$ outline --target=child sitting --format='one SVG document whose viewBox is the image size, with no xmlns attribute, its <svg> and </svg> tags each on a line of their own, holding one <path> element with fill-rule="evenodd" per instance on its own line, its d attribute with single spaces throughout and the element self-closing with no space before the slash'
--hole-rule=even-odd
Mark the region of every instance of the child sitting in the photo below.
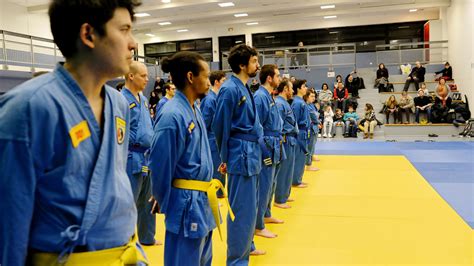
<svg viewBox="0 0 474 266">
<path fill-rule="evenodd" d="M 358 115 L 354 110 L 353 106 L 349 105 L 347 114 L 345 112 L 343 119 L 345 123 L 345 130 L 344 137 L 350 137 L 357 138 L 357 120 L 359 120 L 359 116 Z"/>
<path fill-rule="evenodd" d="M 334 114 L 330 105 L 329 105 L 325 107 L 324 115 L 323 132 L 323 138 L 327 138 L 327 137 L 331 138 L 332 136 L 331 134 L 332 130 L 333 120 Z"/>
<path fill-rule="evenodd" d="M 335 137 L 336 133 L 336 127 L 338 126 L 342 126 L 342 132 L 345 132 L 344 128 L 345 126 L 343 119 L 344 114 L 343 114 L 342 110 L 338 108 L 337 110 L 336 108 L 336 112 L 333 119 L 334 123 L 333 121 L 332 132 L 332 136 Z"/>
</svg>

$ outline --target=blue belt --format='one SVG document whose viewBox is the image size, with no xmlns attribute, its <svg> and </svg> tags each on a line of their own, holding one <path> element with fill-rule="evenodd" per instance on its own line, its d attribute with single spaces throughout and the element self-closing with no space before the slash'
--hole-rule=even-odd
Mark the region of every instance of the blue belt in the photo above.
<svg viewBox="0 0 474 266">
<path fill-rule="evenodd" d="M 129 144 L 129 151 L 134 152 L 140 153 L 144 153 L 150 148 L 142 146 L 140 144 L 136 144 L 136 143 L 134 144 Z"/>
<path fill-rule="evenodd" d="M 265 130 L 264 131 L 264 136 L 276 137 L 280 137 L 281 135 L 281 133 L 277 131 Z"/>
<path fill-rule="evenodd" d="M 231 135 L 232 138 L 234 138 L 251 142 L 258 142 L 258 137 L 257 135 L 241 133 L 237 132 L 232 132 Z"/>
</svg>

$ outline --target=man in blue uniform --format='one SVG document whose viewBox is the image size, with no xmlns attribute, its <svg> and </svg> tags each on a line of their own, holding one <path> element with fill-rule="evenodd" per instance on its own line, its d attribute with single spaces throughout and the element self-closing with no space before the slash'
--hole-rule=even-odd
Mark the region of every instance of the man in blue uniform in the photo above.
<svg viewBox="0 0 474 266">
<path fill-rule="evenodd" d="M 138 213 L 138 220 L 137 224 L 139 240 L 142 245 L 150 245 L 161 244 L 161 242 L 155 240 L 155 215 L 151 213 L 151 205 L 149 202 L 151 195 L 151 183 L 148 168 L 148 151 L 150 147 L 153 130 L 151 117 L 148 108 L 147 100 L 142 93 L 148 82 L 148 72 L 146 67 L 143 63 L 134 61 L 130 67 L 130 71 L 125 76 L 125 85 L 121 92 L 128 102 L 130 111 L 130 130 L 129 151 L 127 163 L 127 173 L 129 177 Z"/>
<path fill-rule="evenodd" d="M 257 206 L 257 177 L 261 170 L 261 150 L 258 143 L 259 137 L 263 136 L 263 131 L 258 118 L 254 101 L 250 91 L 246 85 L 249 79 L 255 77 L 259 67 L 257 51 L 253 48 L 243 44 L 231 49 L 228 60 L 234 74 L 222 85 L 217 98 L 217 105 L 213 125 L 213 129 L 220 152 L 222 163 L 220 171 L 228 174 L 228 184 L 229 200 L 236 217 L 235 221 L 227 220 L 227 265 L 248 265 L 251 246 L 256 224 Z M 254 250 L 255 255 L 263 252 Z"/>
<path fill-rule="evenodd" d="M 209 67 L 203 57 L 193 52 L 178 52 L 173 57 L 163 59 L 162 68 L 164 72 L 170 72 L 178 91 L 173 99 L 168 102 L 160 113 L 154 131 L 150 158 L 153 192 L 161 211 L 165 216 L 166 229 L 164 262 L 165 266 L 176 265 L 186 266 L 191 265 L 210 266 L 212 261 L 212 231 L 216 226 L 220 226 L 220 215 L 218 209 L 217 190 L 222 188 L 222 184 L 217 180 L 212 178 L 213 164 L 205 124 L 195 100 L 203 97 L 209 88 Z"/>
<path fill-rule="evenodd" d="M 214 132 L 212 130 L 212 124 L 214 117 L 216 109 L 217 102 L 216 101 L 219 90 L 222 85 L 226 79 L 226 75 L 224 71 L 212 71 L 209 78 L 211 84 L 211 88 L 206 96 L 201 101 L 200 107 L 202 114 L 204 120 L 206 125 L 208 138 L 212 156 L 213 166 L 213 178 L 218 179 L 225 187 L 225 175 L 221 174 L 218 169 L 221 163 L 220 155 L 217 146 L 217 144 Z M 219 197 L 222 197 L 223 195 L 221 191 L 218 192 Z"/>
<path fill-rule="evenodd" d="M 287 158 L 281 162 L 279 170 L 276 177 L 277 181 L 275 194 L 274 205 L 276 207 L 286 209 L 292 207 L 287 204 L 289 197 L 293 178 L 295 155 L 295 151 L 297 143 L 296 138 L 298 134 L 298 129 L 293 111 L 288 101 L 293 97 L 293 84 L 288 80 L 283 80 L 278 87 L 278 95 L 275 100 L 277 106 L 283 121 L 283 148 Z"/>
<path fill-rule="evenodd" d="M 306 157 L 306 170 L 311 171 L 317 171 L 320 169 L 315 166 L 312 166 L 313 161 L 313 157 L 315 149 L 315 145 L 317 140 L 317 136 L 319 132 L 319 113 L 314 103 L 316 98 L 316 94 L 315 90 L 311 88 L 307 90 L 306 97 L 307 106 L 310 119 L 310 137 L 308 143 L 308 154 Z"/>
<path fill-rule="evenodd" d="M 263 128 L 264 137 L 259 140 L 263 156 L 262 160 L 264 164 L 258 178 L 258 208 L 255 235 L 274 239 L 277 235 L 265 228 L 265 222 L 282 223 L 282 221 L 273 217 L 265 217 L 265 213 L 269 212 L 269 208 L 274 190 L 276 169 L 282 158 L 283 152 L 281 148 L 281 142 L 282 138 L 281 134 L 283 123 L 272 95 L 274 89 L 278 87 L 281 80 L 279 71 L 276 65 L 264 65 L 260 72 L 260 84 L 262 84 L 255 93 L 254 96 L 258 117 Z"/>
<path fill-rule="evenodd" d="M 158 117 L 158 115 L 161 110 L 166 103 L 174 97 L 176 88 L 174 84 L 170 83 L 166 83 L 163 87 L 163 92 L 165 93 L 164 97 L 161 98 L 156 107 L 155 116 L 156 117 Z M 156 118 L 155 121 L 156 123 Z"/>
<path fill-rule="evenodd" d="M 107 80 L 126 74 L 132 61 L 132 51 L 136 48 L 132 32 L 133 8 L 137 5 L 135 1 L 103 1 L 53 0 L 49 8 L 50 24 L 55 42 L 66 59 L 65 63 L 58 64 L 53 72 L 28 81 L 0 97 L 0 196 L 0 265 L 54 265 L 64 263 L 71 265 L 84 265 L 91 261 L 103 265 L 137 264 L 140 247 L 134 236 L 137 214 L 129 179 L 126 172 L 129 130 L 129 107 L 123 96 L 113 88 L 105 84 Z"/>
<path fill-rule="evenodd" d="M 307 105 L 303 98 L 307 91 L 306 80 L 295 80 L 294 85 L 295 96 L 291 105 L 296 121 L 299 131 L 298 135 L 296 140 L 298 145 L 296 146 L 295 155 L 294 171 L 293 176 L 293 181 L 292 186 L 299 188 L 303 188 L 308 187 L 306 183 L 302 182 L 304 172 L 306 156 L 308 154 L 308 150 L 310 119 L 308 110 Z"/>
</svg>

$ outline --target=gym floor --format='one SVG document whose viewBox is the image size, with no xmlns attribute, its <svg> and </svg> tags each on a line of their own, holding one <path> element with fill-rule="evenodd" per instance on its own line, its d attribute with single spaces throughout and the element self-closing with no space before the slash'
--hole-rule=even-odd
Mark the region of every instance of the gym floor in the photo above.
<svg viewBox="0 0 474 266">
<path fill-rule="evenodd" d="M 322 161 L 314 163 L 322 170 L 315 172 L 305 172 L 304 181 L 309 183 L 309 188 L 292 190 L 292 208 L 285 210 L 273 208 L 273 215 L 286 221 L 280 225 L 267 225 L 270 230 L 278 234 L 276 239 L 255 238 L 257 248 L 268 251 L 266 256 L 252 257 L 249 265 L 474 265 L 474 142 L 443 142 L 319 141 L 316 145 L 316 153 Z M 214 256 L 213 265 L 225 265 L 226 246 L 215 231 L 213 245 Z M 152 265 L 162 265 L 163 246 L 145 248 Z M 157 225 L 157 239 L 164 240 L 163 216 L 159 215 Z"/>
</svg>

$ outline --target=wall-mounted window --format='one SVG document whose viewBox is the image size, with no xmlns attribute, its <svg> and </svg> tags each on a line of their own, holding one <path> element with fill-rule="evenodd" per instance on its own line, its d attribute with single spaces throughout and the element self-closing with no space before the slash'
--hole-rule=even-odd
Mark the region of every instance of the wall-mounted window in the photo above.
<svg viewBox="0 0 474 266">
<path fill-rule="evenodd" d="M 204 57 L 207 62 L 212 62 L 212 49 L 213 51 L 212 42 L 212 38 L 206 38 L 204 39 L 189 40 L 179 41 L 173 41 L 157 43 L 145 44 L 144 47 L 146 57 L 151 57 L 159 59 L 163 57 L 171 56 L 175 53 L 181 51 L 191 51 L 196 52 L 200 54 Z"/>
</svg>

